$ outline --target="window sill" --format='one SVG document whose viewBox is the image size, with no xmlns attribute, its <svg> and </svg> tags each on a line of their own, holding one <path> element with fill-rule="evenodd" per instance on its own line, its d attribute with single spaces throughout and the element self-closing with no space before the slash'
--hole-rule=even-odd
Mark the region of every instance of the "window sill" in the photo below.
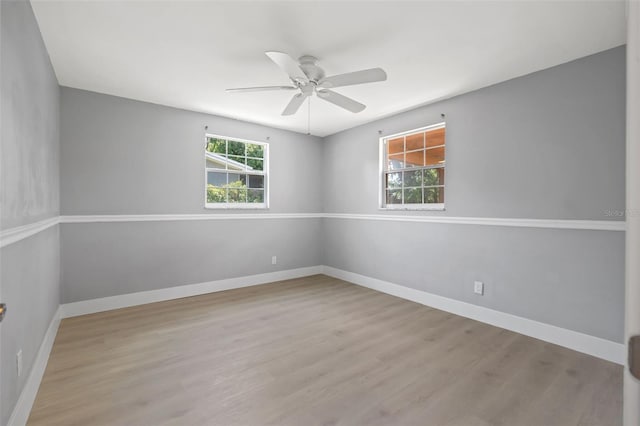
<svg viewBox="0 0 640 426">
<path fill-rule="evenodd" d="M 266 204 L 244 203 L 222 204 L 223 203 L 217 204 L 211 204 L 207 203 L 204 207 L 205 209 L 216 210 L 268 210 L 268 206 Z"/>
<path fill-rule="evenodd" d="M 445 204 L 429 204 L 427 205 L 418 205 L 414 206 L 406 205 L 392 205 L 383 207 L 379 207 L 379 210 L 388 211 L 445 211 Z"/>
</svg>

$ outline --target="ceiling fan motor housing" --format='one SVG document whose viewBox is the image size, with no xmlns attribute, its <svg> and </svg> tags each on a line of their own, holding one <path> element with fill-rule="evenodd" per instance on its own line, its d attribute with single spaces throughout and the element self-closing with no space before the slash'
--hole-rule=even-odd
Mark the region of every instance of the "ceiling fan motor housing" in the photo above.
<svg viewBox="0 0 640 426">
<path fill-rule="evenodd" d="M 317 84 L 321 79 L 325 77 L 325 71 L 317 65 L 316 66 L 317 58 L 307 55 L 299 57 L 300 67 L 311 82 Z"/>
<path fill-rule="evenodd" d="M 295 93 L 281 115 L 292 115 L 296 113 L 307 98 L 316 93 L 318 97 L 337 106 L 353 113 L 362 112 L 366 107 L 365 105 L 329 89 L 346 86 L 383 81 L 387 79 L 386 73 L 380 68 L 373 68 L 326 77 L 323 69 L 317 65 L 317 58 L 309 55 L 303 55 L 296 61 L 286 53 L 275 51 L 268 51 L 264 53 L 288 75 L 294 85 L 288 86 L 270 86 L 227 89 L 228 92 L 246 92 L 276 90 L 299 90 L 299 93 Z"/>
</svg>

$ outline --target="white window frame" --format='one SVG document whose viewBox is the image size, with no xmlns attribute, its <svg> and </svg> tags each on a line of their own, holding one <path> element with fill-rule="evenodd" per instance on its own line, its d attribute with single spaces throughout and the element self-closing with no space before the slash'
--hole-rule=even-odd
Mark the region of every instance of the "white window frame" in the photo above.
<svg viewBox="0 0 640 426">
<path fill-rule="evenodd" d="M 234 171 L 211 168 L 207 168 L 206 157 L 204 154 L 204 204 L 206 209 L 269 209 L 269 143 L 240 138 L 221 135 L 210 133 L 205 133 L 205 148 L 209 138 L 214 138 L 240 142 L 247 144 L 263 145 L 263 170 L 260 172 L 255 172 L 249 173 L 241 171 L 237 171 L 238 174 L 251 174 L 263 176 L 264 182 L 264 203 L 207 203 L 208 172 L 219 172 L 234 173 Z"/>
<path fill-rule="evenodd" d="M 379 199 L 378 205 L 380 210 L 420 210 L 445 211 L 445 203 L 401 204 L 386 204 L 385 174 L 388 170 L 386 169 L 387 151 L 387 142 L 390 140 L 416 133 L 442 128 L 446 128 L 446 122 L 440 122 L 435 124 L 381 137 L 379 139 Z M 446 157 L 447 159 L 446 150 L 447 145 L 445 136 L 445 163 L 440 167 L 444 168 L 446 177 Z M 446 190 L 446 184 L 441 186 Z M 432 168 L 439 168 L 437 167 L 429 167 Z M 402 169 L 401 172 L 407 169 Z"/>
</svg>

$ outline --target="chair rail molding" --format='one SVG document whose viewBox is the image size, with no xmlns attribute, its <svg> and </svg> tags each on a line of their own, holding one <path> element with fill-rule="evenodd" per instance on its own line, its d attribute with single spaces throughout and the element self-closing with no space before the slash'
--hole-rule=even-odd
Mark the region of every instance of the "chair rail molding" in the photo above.
<svg viewBox="0 0 640 426">
<path fill-rule="evenodd" d="M 4 247 L 29 237 L 45 230 L 60 223 L 60 216 L 49 218 L 29 224 L 7 229 L 0 232 L 0 248 Z"/>
<path fill-rule="evenodd" d="M 3 230 L 0 233 L 0 248 L 15 243 L 59 224 L 117 223 L 130 222 L 154 222 L 232 220 L 271 220 L 294 219 L 330 219 L 405 222 L 466 225 L 519 227 L 532 228 L 585 230 L 590 231 L 609 231 L 622 232 L 626 231 L 626 222 L 621 220 L 585 220 L 506 218 L 438 216 L 419 215 L 381 214 L 321 213 L 229 213 L 213 214 L 137 214 L 115 215 L 65 215 L 49 218 L 29 224 Z"/>
</svg>

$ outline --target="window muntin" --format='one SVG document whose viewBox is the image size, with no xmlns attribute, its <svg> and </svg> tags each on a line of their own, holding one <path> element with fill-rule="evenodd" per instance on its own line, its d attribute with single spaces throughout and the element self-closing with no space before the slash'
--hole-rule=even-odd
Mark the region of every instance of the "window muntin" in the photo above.
<svg viewBox="0 0 640 426">
<path fill-rule="evenodd" d="M 206 134 L 205 157 L 206 165 L 205 169 L 206 181 L 205 208 L 268 208 L 268 144 L 265 143 Z"/>
<path fill-rule="evenodd" d="M 445 123 L 440 123 L 435 125 L 387 137 L 381 139 L 381 166 L 382 172 L 381 187 L 381 207 L 393 209 L 444 209 L 445 169 Z"/>
</svg>

